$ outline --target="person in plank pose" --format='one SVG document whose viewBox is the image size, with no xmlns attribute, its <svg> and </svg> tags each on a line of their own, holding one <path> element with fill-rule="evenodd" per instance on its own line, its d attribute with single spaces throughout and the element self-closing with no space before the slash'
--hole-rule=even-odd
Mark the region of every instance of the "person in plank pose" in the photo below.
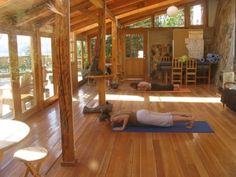
<svg viewBox="0 0 236 177">
<path fill-rule="evenodd" d="M 164 127 L 168 127 L 173 126 L 175 122 L 186 122 L 186 127 L 188 128 L 192 128 L 193 122 L 194 122 L 192 116 L 192 115 L 186 113 L 174 112 L 169 112 L 163 113 L 157 112 L 153 112 L 146 109 L 141 109 L 134 112 L 121 112 L 112 116 L 110 120 L 111 120 L 112 126 L 114 127 L 113 130 L 120 131 L 124 130 L 126 126 L 130 125 L 133 126 L 151 125 Z"/>
<path fill-rule="evenodd" d="M 175 85 L 171 84 L 164 85 L 156 83 L 150 83 L 145 81 L 141 81 L 139 82 L 134 82 L 130 84 L 131 87 L 137 90 L 146 91 L 173 91 L 174 89 L 178 89 L 179 87 L 179 85 Z"/>
</svg>

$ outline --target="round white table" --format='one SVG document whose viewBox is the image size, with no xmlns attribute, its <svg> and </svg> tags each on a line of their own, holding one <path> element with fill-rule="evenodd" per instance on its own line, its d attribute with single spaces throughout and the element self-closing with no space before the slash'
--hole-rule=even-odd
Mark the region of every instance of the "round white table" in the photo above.
<svg viewBox="0 0 236 177">
<path fill-rule="evenodd" d="M 28 135 L 30 131 L 30 127 L 25 123 L 20 121 L 14 120 L 0 120 L 0 160 L 2 156 L 4 150 L 13 145 L 18 143 L 22 140 Z"/>
</svg>

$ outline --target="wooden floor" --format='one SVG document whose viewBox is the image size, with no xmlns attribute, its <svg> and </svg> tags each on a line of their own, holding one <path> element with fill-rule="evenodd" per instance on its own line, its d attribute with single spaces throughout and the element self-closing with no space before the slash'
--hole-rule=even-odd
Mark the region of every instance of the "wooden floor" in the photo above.
<svg viewBox="0 0 236 177">
<path fill-rule="evenodd" d="M 41 173 L 48 177 L 201 177 L 236 177 L 236 114 L 228 109 L 222 109 L 222 105 L 219 101 L 219 96 L 214 88 L 205 86 L 190 88 L 191 92 L 176 93 L 142 92 L 134 91 L 129 88 L 124 82 L 118 91 L 107 90 L 109 94 L 108 99 L 114 106 L 114 111 L 124 110 L 136 110 L 142 108 L 163 112 L 170 111 L 174 111 L 189 112 L 193 114 L 196 120 L 203 120 L 207 121 L 216 133 L 123 133 L 111 132 L 110 126 L 105 122 L 99 122 L 96 114 L 90 115 L 82 115 L 82 109 L 84 105 L 96 106 L 97 100 L 95 99 L 96 93 L 93 87 L 86 85 L 81 88 L 74 96 L 74 134 L 77 163 L 75 167 L 61 167 L 61 148 L 58 104 L 56 104 L 35 115 L 26 121 L 30 125 L 31 129 L 30 135 L 22 142 L 4 153 L 4 159 L 0 165 L 0 177 L 16 177 L 22 175 L 25 168 L 23 164 L 16 160 L 12 159 L 12 154 L 16 149 L 27 146 L 40 145 L 46 147 L 49 151 L 49 155 L 45 162 L 42 166 Z"/>
</svg>

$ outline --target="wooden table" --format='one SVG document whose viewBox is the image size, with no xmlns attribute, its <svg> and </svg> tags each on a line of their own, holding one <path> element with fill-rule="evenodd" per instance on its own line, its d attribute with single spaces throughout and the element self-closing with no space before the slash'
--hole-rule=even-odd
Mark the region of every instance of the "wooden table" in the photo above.
<svg viewBox="0 0 236 177">
<path fill-rule="evenodd" d="M 12 120 L 0 120 L 0 160 L 2 159 L 3 155 L 3 151 L 12 146 L 18 143 L 24 139 L 29 133 L 30 131 L 30 127 L 25 123 L 20 121 Z"/>
</svg>

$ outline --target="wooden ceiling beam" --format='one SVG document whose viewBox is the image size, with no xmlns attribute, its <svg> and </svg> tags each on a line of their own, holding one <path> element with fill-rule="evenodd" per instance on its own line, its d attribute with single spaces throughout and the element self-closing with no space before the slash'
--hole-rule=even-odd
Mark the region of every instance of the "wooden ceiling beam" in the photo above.
<svg viewBox="0 0 236 177">
<path fill-rule="evenodd" d="M 44 3 L 31 9 L 23 12 L 21 14 L 17 14 L 16 19 L 16 26 L 18 27 L 23 25 L 27 23 L 29 23 L 37 19 L 42 18 L 46 16 L 50 16 L 48 15 L 52 14 L 49 10 L 47 4 L 48 3 Z"/>
<path fill-rule="evenodd" d="M 160 3 L 151 5 L 141 8 L 125 13 L 121 14 L 122 15 L 117 15 L 116 18 L 117 20 L 125 18 L 130 16 L 134 16 L 140 13 L 147 13 L 149 11 L 154 11 L 164 7 L 166 7 L 173 4 L 184 3 L 190 3 L 195 1 L 197 0 L 167 0 L 165 1 L 161 1 Z M 74 28 L 73 27 L 73 31 L 76 31 L 77 34 L 81 32 L 85 32 L 87 30 L 91 30 L 93 28 L 97 27 L 97 24 L 95 23 L 88 26 L 80 28 L 82 29 Z"/>
<path fill-rule="evenodd" d="M 89 0 L 90 2 L 98 8 L 104 9 L 102 8 L 106 7 L 104 5 L 105 1 L 103 0 Z"/>
<path fill-rule="evenodd" d="M 81 9 L 90 8 L 88 7 L 92 4 L 88 1 L 85 1 L 81 3 L 75 5 L 70 8 L 70 12 L 71 14 L 77 11 L 80 11 Z"/>
<path fill-rule="evenodd" d="M 141 8 L 125 13 L 121 14 L 117 16 L 117 19 L 125 18 L 126 17 L 140 13 L 142 13 L 146 12 L 150 10 L 161 8 L 161 7 L 170 5 L 171 4 L 177 3 L 182 1 L 184 0 L 165 0 L 167 1 L 163 1 L 159 3 L 151 5 Z M 188 0 L 191 2 L 194 0 Z"/>
<path fill-rule="evenodd" d="M 82 28 L 77 28 L 76 25 L 71 27 L 71 31 L 76 33 L 77 34 L 90 30 L 94 28 L 98 27 L 98 23 L 93 23 L 95 24 L 88 25 Z M 105 22 L 108 23 L 112 21 L 110 19 L 106 19 Z"/>
<path fill-rule="evenodd" d="M 110 10 L 105 6 L 104 6 L 105 1 L 103 0 L 90 0 L 90 2 L 98 8 L 104 8 L 105 7 L 105 12 L 107 17 L 113 21 L 116 22 L 116 18 Z"/>
</svg>

